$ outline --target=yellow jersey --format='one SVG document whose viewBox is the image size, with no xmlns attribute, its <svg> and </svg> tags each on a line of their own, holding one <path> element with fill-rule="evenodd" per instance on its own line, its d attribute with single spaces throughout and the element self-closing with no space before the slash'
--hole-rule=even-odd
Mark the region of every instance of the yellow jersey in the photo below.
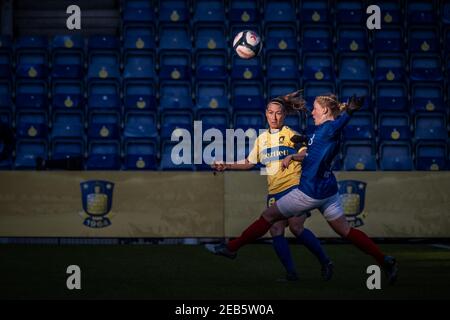
<svg viewBox="0 0 450 320">
<path fill-rule="evenodd" d="M 281 129 L 274 132 L 269 129 L 257 137 L 254 145 L 247 159 L 249 162 L 254 164 L 261 163 L 266 166 L 266 170 L 269 194 L 275 194 L 283 191 L 295 185 L 298 185 L 300 181 L 301 163 L 297 161 L 292 161 L 287 169 L 283 171 L 281 165 L 283 159 L 287 156 L 301 151 L 304 147 L 300 148 L 300 150 L 296 150 L 295 145 L 290 138 L 298 133 L 287 126 L 283 126 Z"/>
</svg>

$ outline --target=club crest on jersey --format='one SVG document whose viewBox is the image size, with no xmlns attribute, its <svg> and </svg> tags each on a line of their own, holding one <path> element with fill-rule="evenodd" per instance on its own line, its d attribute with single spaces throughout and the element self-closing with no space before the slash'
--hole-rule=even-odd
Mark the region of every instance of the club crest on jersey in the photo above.
<svg viewBox="0 0 450 320">
<path fill-rule="evenodd" d="M 279 142 L 280 144 L 284 142 L 285 138 L 285 136 L 280 136 L 279 138 Z"/>
<path fill-rule="evenodd" d="M 355 180 L 343 180 L 338 182 L 339 194 L 347 220 L 352 227 L 359 227 L 365 224 L 362 218 L 365 216 L 358 217 L 363 214 L 365 202 L 366 186 L 368 185 L 364 182 Z"/>
<path fill-rule="evenodd" d="M 108 216 L 112 207 L 112 200 L 114 185 L 112 182 L 101 180 L 91 180 L 80 183 L 83 209 L 85 214 L 84 217 L 85 219 L 83 223 L 86 226 L 92 228 L 103 228 L 112 224 Z"/>
</svg>

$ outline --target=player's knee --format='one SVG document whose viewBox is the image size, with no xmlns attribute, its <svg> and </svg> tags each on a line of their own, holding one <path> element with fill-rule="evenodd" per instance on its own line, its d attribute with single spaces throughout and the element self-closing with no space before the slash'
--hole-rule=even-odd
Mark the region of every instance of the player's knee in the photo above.
<svg viewBox="0 0 450 320">
<path fill-rule="evenodd" d="M 304 229 L 303 224 L 290 223 L 289 226 L 290 231 L 296 236 L 298 236 L 302 233 Z"/>
<path fill-rule="evenodd" d="M 270 229 L 270 233 L 272 237 L 283 235 L 284 233 L 285 226 L 283 224 L 283 226 L 277 223 L 273 225 L 272 225 Z"/>
</svg>

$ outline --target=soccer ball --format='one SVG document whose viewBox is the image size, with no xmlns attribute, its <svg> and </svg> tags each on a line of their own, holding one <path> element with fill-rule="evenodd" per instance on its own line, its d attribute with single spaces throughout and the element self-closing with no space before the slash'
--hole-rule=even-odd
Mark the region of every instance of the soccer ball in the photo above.
<svg viewBox="0 0 450 320">
<path fill-rule="evenodd" d="M 233 41 L 233 47 L 238 56 L 244 59 L 249 59 L 254 57 L 258 55 L 262 49 L 262 45 L 260 36 L 256 32 L 248 30 L 245 30 L 238 33 L 235 37 Z"/>
</svg>

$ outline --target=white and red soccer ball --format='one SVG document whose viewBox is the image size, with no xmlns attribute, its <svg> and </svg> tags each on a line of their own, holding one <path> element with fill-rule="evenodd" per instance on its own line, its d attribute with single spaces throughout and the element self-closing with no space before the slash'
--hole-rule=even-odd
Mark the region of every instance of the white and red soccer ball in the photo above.
<svg viewBox="0 0 450 320">
<path fill-rule="evenodd" d="M 256 32 L 249 30 L 245 30 L 238 33 L 235 37 L 233 41 L 233 48 L 238 55 L 240 57 L 244 59 L 250 59 L 258 55 L 262 48 L 262 44 L 260 36 Z"/>
</svg>

